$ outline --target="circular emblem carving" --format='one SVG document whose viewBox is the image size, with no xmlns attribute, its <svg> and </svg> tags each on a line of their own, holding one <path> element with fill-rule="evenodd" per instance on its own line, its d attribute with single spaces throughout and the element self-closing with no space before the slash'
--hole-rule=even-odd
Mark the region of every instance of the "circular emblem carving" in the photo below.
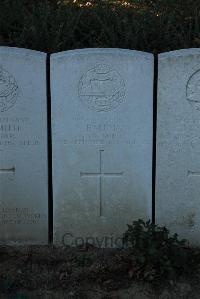
<svg viewBox="0 0 200 299">
<path fill-rule="evenodd" d="M 6 111 L 12 107 L 15 103 L 17 99 L 18 93 L 18 86 L 14 77 L 5 70 L 0 66 L 0 112 L 2 112 Z"/>
<path fill-rule="evenodd" d="M 94 68 L 90 70 L 85 74 L 84 74 L 80 80 L 78 90 L 80 99 L 89 109 L 94 110 L 98 112 L 106 112 L 111 110 L 115 108 L 124 101 L 125 93 L 125 86 L 124 81 L 120 75 L 117 71 L 112 69 L 109 65 L 101 64 L 97 64 Z"/>
<path fill-rule="evenodd" d="M 188 81 L 187 86 L 186 94 L 188 102 L 197 110 L 200 110 L 200 70 L 198 70 L 192 75 Z"/>
</svg>

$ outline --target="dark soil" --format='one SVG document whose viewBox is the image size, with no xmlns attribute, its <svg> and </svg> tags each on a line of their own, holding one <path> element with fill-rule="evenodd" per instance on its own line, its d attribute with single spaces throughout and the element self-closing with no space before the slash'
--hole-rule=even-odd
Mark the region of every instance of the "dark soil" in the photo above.
<svg viewBox="0 0 200 299">
<path fill-rule="evenodd" d="M 200 298 L 200 277 L 199 273 L 195 273 L 194 277 L 184 277 L 184 274 L 175 281 L 155 282 L 143 282 L 135 279 L 132 274 L 130 257 L 127 251 L 115 249 L 98 249 L 93 247 L 83 248 L 71 248 L 44 246 L 12 247 L 7 247 L 1 246 L 0 251 L 0 298 L 11 298 L 15 299 L 36 298 L 56 298 L 105 299 L 134 298 L 138 299 L 155 298 L 165 299 L 190 298 L 195 299 Z"/>
</svg>

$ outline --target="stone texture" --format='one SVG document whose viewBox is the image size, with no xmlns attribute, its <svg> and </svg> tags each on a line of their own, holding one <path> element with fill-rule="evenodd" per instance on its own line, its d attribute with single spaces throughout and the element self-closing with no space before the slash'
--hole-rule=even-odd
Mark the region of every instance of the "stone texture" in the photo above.
<svg viewBox="0 0 200 299">
<path fill-rule="evenodd" d="M 48 237 L 48 208 L 47 143 L 46 98 L 46 54 L 34 51 L 14 48 L 0 47 L 0 244 L 43 244 L 47 243 Z"/>
<path fill-rule="evenodd" d="M 110 247 L 121 244 L 121 240 L 115 240 L 126 230 L 126 224 L 140 218 L 151 219 L 152 169 L 152 109 L 153 79 L 153 55 L 141 52 L 116 49 L 85 49 L 59 53 L 51 56 L 52 121 L 53 125 L 53 179 L 54 201 L 54 243 L 60 244 L 63 238 L 65 244 L 75 245 L 84 241 L 88 241 L 100 247 L 105 246 Z"/>
<path fill-rule="evenodd" d="M 156 219 L 157 223 L 168 226 L 172 233 L 177 232 L 182 237 L 189 239 L 192 244 L 200 245 L 200 49 L 187 49 L 166 53 L 159 55 L 158 107 L 157 147 L 157 171 L 156 194 Z"/>
</svg>

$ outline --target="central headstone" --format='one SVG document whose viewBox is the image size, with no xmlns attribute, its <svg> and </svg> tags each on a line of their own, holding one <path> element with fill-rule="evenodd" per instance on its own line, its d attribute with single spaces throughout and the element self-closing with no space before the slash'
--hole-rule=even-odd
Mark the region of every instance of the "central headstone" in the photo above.
<svg viewBox="0 0 200 299">
<path fill-rule="evenodd" d="M 46 54 L 39 52 L 23 49 L 0 47 L 0 244 L 18 245 L 29 244 L 46 244 L 48 241 L 48 185 L 47 162 L 47 143 L 46 80 Z"/>
<path fill-rule="evenodd" d="M 140 218 L 151 219 L 152 149 L 152 122 L 153 68 L 153 55 L 146 53 L 128 50 L 112 49 L 85 49 L 53 54 L 51 60 L 52 119 L 53 127 L 53 179 L 54 201 L 54 242 L 58 244 L 62 242 L 69 245 L 77 245 L 78 241 L 83 242 L 89 240 L 99 246 L 115 246 L 117 242 L 116 238 L 121 237 L 126 228 L 126 224 Z"/>
</svg>

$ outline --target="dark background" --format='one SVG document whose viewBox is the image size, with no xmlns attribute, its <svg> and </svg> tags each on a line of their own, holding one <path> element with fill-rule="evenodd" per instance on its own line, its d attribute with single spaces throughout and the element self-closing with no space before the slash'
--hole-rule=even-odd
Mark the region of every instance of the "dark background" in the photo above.
<svg viewBox="0 0 200 299">
<path fill-rule="evenodd" d="M 0 46 L 14 46 L 27 48 L 44 51 L 50 53 L 70 49 L 94 47 L 114 47 L 134 49 L 156 53 L 183 48 L 200 47 L 200 0 L 157 0 L 153 1 L 145 0 L 125 0 L 127 1 L 99 0 L 82 1 L 76 0 L 61 1 L 55 0 L 0 0 Z"/>
</svg>

